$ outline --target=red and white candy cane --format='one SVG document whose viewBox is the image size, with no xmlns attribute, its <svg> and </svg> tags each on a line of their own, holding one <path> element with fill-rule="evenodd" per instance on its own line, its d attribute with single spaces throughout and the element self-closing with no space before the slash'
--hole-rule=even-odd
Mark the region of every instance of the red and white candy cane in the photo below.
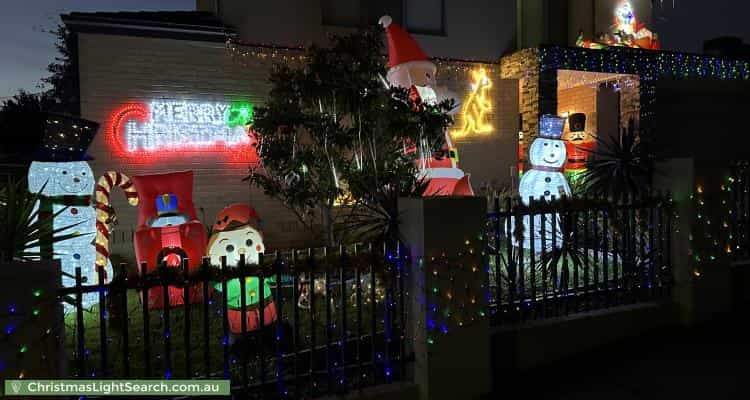
<svg viewBox="0 0 750 400">
<path fill-rule="evenodd" d="M 138 202 L 137 192 L 130 178 L 124 174 L 112 171 L 108 171 L 98 179 L 95 192 L 96 224 L 97 233 L 95 242 L 96 252 L 96 263 L 97 267 L 103 267 L 105 271 L 109 255 L 109 241 L 110 225 L 113 221 L 114 217 L 114 211 L 111 206 L 110 199 L 111 191 L 113 187 L 118 187 L 123 190 L 130 205 L 137 206 Z"/>
</svg>

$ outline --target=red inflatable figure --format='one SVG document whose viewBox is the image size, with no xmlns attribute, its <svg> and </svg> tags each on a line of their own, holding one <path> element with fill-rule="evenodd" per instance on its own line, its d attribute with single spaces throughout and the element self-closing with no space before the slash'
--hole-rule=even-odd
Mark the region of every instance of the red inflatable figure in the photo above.
<svg viewBox="0 0 750 400">
<path fill-rule="evenodd" d="M 135 251 L 138 263 L 146 263 L 148 272 L 154 272 L 162 263 L 169 268 L 181 268 L 184 259 L 188 259 L 188 271 L 195 271 L 201 264 L 206 249 L 207 233 L 202 223 L 197 219 L 192 199 L 192 191 L 193 173 L 189 171 L 157 175 L 136 176 L 132 179 L 139 197 L 138 224 L 134 239 Z M 148 309 L 162 309 L 165 305 L 164 292 L 162 287 L 154 287 L 148 291 Z M 185 301 L 182 287 L 168 286 L 168 306 L 184 305 Z M 190 287 L 189 296 L 189 303 L 198 303 L 204 301 L 200 286 Z"/>
<path fill-rule="evenodd" d="M 411 99 L 417 104 L 435 104 L 447 99 L 454 99 L 454 109 L 448 113 L 454 115 L 460 108 L 460 103 L 451 92 L 444 88 L 437 87 L 435 76 L 438 68 L 422 50 L 414 38 L 400 26 L 392 22 L 391 16 L 382 16 L 379 22 L 385 29 L 388 46 L 387 83 L 392 86 L 408 89 Z M 474 196 L 469 176 L 458 167 L 458 151 L 452 141 L 450 133 L 445 130 L 443 145 L 437 149 L 427 148 L 424 143 L 405 143 L 405 153 L 419 153 L 416 163 L 419 170 L 419 176 L 429 182 L 423 196 Z"/>
<path fill-rule="evenodd" d="M 596 148 L 596 140 L 587 140 L 586 127 L 586 115 L 582 113 L 575 113 L 568 116 L 569 131 L 568 138 L 565 143 L 566 148 L 567 158 L 564 168 L 565 172 L 574 174 L 582 172 L 586 169 L 586 163 L 589 156 Z"/>
</svg>

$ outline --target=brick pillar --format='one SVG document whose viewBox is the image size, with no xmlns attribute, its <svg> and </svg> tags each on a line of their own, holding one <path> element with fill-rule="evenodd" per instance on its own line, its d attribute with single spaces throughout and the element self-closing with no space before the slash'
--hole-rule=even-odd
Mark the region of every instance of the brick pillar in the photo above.
<svg viewBox="0 0 750 400">
<path fill-rule="evenodd" d="M 65 336 L 62 310 L 62 306 L 56 297 L 61 280 L 61 269 L 59 260 L 0 263 L 0 282 L 6 283 L 0 294 L 0 312 L 8 316 L 3 318 L 2 327 L 5 338 L 0 344 L 0 382 L 6 379 L 18 379 L 20 375 L 27 379 L 52 379 L 65 377 L 66 361 L 62 340 Z"/>
<path fill-rule="evenodd" d="M 717 194 L 722 183 L 726 180 L 727 170 L 714 162 L 705 162 L 687 158 L 663 160 L 657 165 L 654 186 L 659 189 L 670 191 L 676 207 L 676 212 L 671 233 L 671 266 L 675 283 L 672 297 L 679 307 L 683 322 L 691 324 L 709 320 L 717 313 L 729 311 L 731 304 L 731 258 L 724 256 L 720 256 L 711 261 L 706 254 L 698 254 L 698 243 L 703 242 L 703 246 L 715 238 L 706 237 L 705 219 L 711 219 L 715 225 L 722 220 L 715 215 L 726 210 L 721 205 L 721 198 Z M 699 217 L 696 205 L 699 200 L 705 199 L 704 214 Z"/>
<path fill-rule="evenodd" d="M 486 199 L 477 197 L 433 197 L 414 199 L 400 199 L 401 230 L 409 247 L 414 261 L 409 276 L 409 323 L 407 337 L 414 339 L 410 344 L 415 355 L 413 377 L 420 390 L 420 399 L 445 400 L 478 398 L 491 392 L 490 347 L 490 327 L 486 316 L 487 298 L 487 272 L 479 238 L 483 232 L 486 218 Z M 440 261 L 460 254 L 463 262 L 450 265 Z"/>
</svg>

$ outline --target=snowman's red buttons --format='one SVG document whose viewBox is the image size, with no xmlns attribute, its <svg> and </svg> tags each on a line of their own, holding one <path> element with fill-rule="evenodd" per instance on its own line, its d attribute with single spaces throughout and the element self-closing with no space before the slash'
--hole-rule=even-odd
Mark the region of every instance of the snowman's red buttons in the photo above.
<svg viewBox="0 0 750 400">
<path fill-rule="evenodd" d="M 74 207 L 75 208 L 71 208 L 71 211 L 70 211 L 72 215 L 77 215 L 78 213 L 78 209 Z"/>
</svg>

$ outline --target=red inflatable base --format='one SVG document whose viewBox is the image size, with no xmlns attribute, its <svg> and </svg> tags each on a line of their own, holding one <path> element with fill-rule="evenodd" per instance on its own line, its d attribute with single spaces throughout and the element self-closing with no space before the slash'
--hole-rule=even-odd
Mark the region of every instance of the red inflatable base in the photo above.
<svg viewBox="0 0 750 400">
<path fill-rule="evenodd" d="M 155 287 L 148 290 L 148 310 L 163 309 L 164 307 L 164 292 L 163 287 Z M 185 304 L 184 293 L 184 287 L 168 286 L 168 304 L 170 307 L 181 306 Z M 203 294 L 202 285 L 198 284 L 189 288 L 189 304 L 203 303 Z M 143 303 L 143 295 L 140 293 L 141 301 Z M 209 293 L 211 293 L 213 288 L 209 287 Z"/>
<path fill-rule="evenodd" d="M 239 310 L 229 309 L 227 317 L 230 331 L 234 334 L 242 334 L 242 312 Z M 260 328 L 260 310 L 257 308 L 245 311 L 246 328 L 246 332 L 251 332 Z M 273 324 L 277 319 L 277 315 L 275 303 L 272 301 L 264 307 L 264 327 Z"/>
</svg>

